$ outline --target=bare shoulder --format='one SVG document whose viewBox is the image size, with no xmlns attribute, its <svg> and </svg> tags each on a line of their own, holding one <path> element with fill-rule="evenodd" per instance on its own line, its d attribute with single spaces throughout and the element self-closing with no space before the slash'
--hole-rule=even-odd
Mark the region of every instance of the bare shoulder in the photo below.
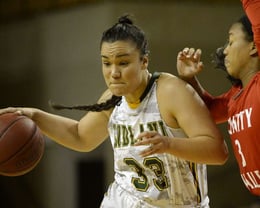
<svg viewBox="0 0 260 208">
<path fill-rule="evenodd" d="M 111 99 L 112 95 L 113 96 L 112 92 L 108 89 L 106 89 L 102 94 L 99 99 L 98 102 L 99 104 L 102 103 L 106 102 L 107 100 Z M 113 110 L 113 108 L 111 108 L 111 109 L 103 111 L 100 112 L 105 114 L 103 115 L 106 115 L 107 118 L 109 118 Z"/>
<path fill-rule="evenodd" d="M 157 94 L 158 106 L 159 106 L 162 117 L 167 124 L 168 125 L 174 128 L 180 128 L 177 117 L 177 112 L 183 112 L 186 107 L 187 101 L 185 97 L 192 97 L 188 91 L 190 91 L 186 89 L 189 88 L 185 82 L 176 76 L 168 73 L 162 73 L 160 77 L 157 82 Z"/>
<path fill-rule="evenodd" d="M 195 112 L 203 114 L 206 108 L 204 103 L 197 93 L 190 85 L 179 78 L 171 74 L 166 73 L 162 73 L 158 81 L 157 96 L 159 107 L 163 118 L 170 126 L 174 127 L 178 127 L 177 120 L 185 117 L 185 115 L 189 116 Z"/>
<path fill-rule="evenodd" d="M 98 102 L 99 103 L 105 102 L 111 98 L 113 94 L 112 93 L 109 89 L 106 89 L 102 94 L 99 99 Z"/>
<path fill-rule="evenodd" d="M 175 95 L 175 93 L 179 94 L 180 93 L 182 94 L 186 92 L 187 93 L 193 93 L 195 92 L 193 88 L 188 84 L 184 81 L 178 77 L 172 74 L 168 73 L 162 73 L 158 81 L 158 91 L 161 95 L 165 95 L 166 96 L 169 94 L 173 95 L 173 92 Z"/>
</svg>

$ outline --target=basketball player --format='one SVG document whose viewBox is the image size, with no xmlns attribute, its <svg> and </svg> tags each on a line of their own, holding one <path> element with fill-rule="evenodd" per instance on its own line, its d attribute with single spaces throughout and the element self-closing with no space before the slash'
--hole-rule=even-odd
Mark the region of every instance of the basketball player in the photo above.
<svg viewBox="0 0 260 208">
<path fill-rule="evenodd" d="M 110 137 L 114 152 L 114 162 L 115 180 L 110 186 L 102 201 L 101 208 L 166 208 L 179 207 L 184 208 L 209 207 L 209 200 L 207 190 L 206 164 L 223 164 L 227 159 L 228 153 L 226 145 L 221 135 L 212 119 L 207 108 L 200 98 L 192 88 L 180 79 L 167 73 L 157 73 L 151 74 L 148 70 L 148 46 L 144 32 L 134 24 L 128 15 L 121 17 L 117 23 L 103 33 L 100 46 L 101 52 L 103 75 L 108 88 L 99 99 L 98 104 L 87 106 L 74 106 L 70 107 L 58 105 L 52 105 L 58 109 L 79 109 L 89 111 L 80 121 L 74 120 L 45 112 L 34 108 L 8 108 L 0 110 L 0 113 L 11 112 L 17 112 L 27 116 L 34 120 L 47 137 L 66 147 L 77 151 L 86 152 L 92 151 L 108 138 Z"/>
<path fill-rule="evenodd" d="M 247 188 L 252 194 L 260 196 L 260 162 L 259 158 L 260 154 L 260 99 L 260 61 L 259 57 L 260 45 L 260 0 L 242 0 L 243 6 L 245 11 L 248 16 L 244 16 L 231 26 L 229 32 L 229 39 L 226 46 L 217 50 L 216 57 L 216 63 L 218 67 L 225 70 L 233 84 L 229 91 L 219 96 L 215 97 L 211 95 L 204 89 L 203 89 L 195 75 L 201 70 L 203 65 L 200 59 L 201 53 L 200 49 L 196 50 L 192 48 L 186 48 L 178 54 L 177 66 L 179 75 L 194 87 L 206 103 L 217 123 L 228 122 L 228 132 L 230 135 L 232 144 L 236 159 L 238 163 L 242 180 Z"/>
</svg>

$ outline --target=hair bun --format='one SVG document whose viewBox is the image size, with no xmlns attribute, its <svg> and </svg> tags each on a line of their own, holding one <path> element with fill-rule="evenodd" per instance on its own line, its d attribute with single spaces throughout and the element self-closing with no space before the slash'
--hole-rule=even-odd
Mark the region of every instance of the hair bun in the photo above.
<svg viewBox="0 0 260 208">
<path fill-rule="evenodd" d="M 131 15 L 125 15 L 123 16 L 122 16 L 119 18 L 118 23 L 125 24 L 133 24 L 133 22 L 130 18 L 129 16 Z"/>
</svg>

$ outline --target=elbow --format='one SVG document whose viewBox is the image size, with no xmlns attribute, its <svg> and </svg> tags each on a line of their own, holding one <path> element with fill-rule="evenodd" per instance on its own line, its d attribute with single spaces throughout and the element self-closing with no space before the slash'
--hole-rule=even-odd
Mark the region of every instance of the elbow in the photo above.
<svg viewBox="0 0 260 208">
<path fill-rule="evenodd" d="M 224 165 L 228 159 L 229 155 L 228 153 L 220 152 L 222 153 L 218 152 L 216 152 L 211 161 L 208 162 L 208 164 L 213 165 Z"/>
<path fill-rule="evenodd" d="M 82 153 L 86 153 L 90 152 L 95 148 L 90 148 L 90 147 L 83 144 L 75 144 L 68 146 L 64 145 L 62 146 L 66 146 L 65 147 L 74 151 Z"/>
<path fill-rule="evenodd" d="M 223 154 L 222 152 L 223 157 L 222 155 L 222 161 L 221 165 L 225 164 L 229 157 L 229 153 L 228 148 L 225 142 L 223 142 L 222 147 L 223 151 L 222 149 Z"/>
<path fill-rule="evenodd" d="M 223 142 L 219 147 L 217 153 L 215 153 L 219 156 L 216 158 L 218 158 L 216 162 L 216 165 L 221 165 L 225 164 L 229 157 L 229 153 L 228 148 L 225 142 Z"/>
<path fill-rule="evenodd" d="M 228 159 L 229 155 L 227 151 L 226 153 L 222 153 L 222 154 L 219 158 L 218 165 L 224 165 Z"/>
<path fill-rule="evenodd" d="M 103 143 L 106 138 L 106 137 L 103 138 L 98 141 L 94 139 L 88 138 L 84 138 L 80 137 L 77 146 L 77 151 L 86 153 L 88 152 L 92 152 L 94 150 Z"/>
<path fill-rule="evenodd" d="M 87 153 L 92 151 L 97 147 L 95 146 L 94 146 L 85 142 L 83 142 L 77 146 L 76 151 L 84 153 Z"/>
</svg>

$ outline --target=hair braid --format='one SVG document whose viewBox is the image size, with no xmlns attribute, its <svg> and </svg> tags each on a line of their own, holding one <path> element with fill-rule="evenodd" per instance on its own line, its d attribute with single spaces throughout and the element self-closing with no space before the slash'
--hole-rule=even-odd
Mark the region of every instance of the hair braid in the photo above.
<svg viewBox="0 0 260 208">
<path fill-rule="evenodd" d="M 68 109 L 69 110 L 79 110 L 90 111 L 99 112 L 104 110 L 108 110 L 116 106 L 116 105 L 120 105 L 120 104 L 122 97 L 120 97 L 113 95 L 111 98 L 104 102 L 98 104 L 88 105 L 83 105 L 67 106 L 59 104 L 56 104 L 52 102 L 49 102 L 49 104 L 53 109 L 58 110 Z"/>
</svg>

